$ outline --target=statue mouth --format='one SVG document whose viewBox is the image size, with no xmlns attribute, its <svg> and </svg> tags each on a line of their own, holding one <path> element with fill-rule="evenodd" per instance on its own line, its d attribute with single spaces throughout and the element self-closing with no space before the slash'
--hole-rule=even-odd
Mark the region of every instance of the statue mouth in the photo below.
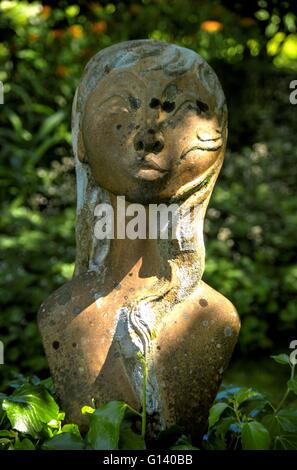
<svg viewBox="0 0 297 470">
<path fill-rule="evenodd" d="M 153 180 L 164 177 L 169 171 L 169 168 L 164 167 L 157 163 L 155 159 L 157 157 L 153 154 L 147 154 L 147 155 L 140 157 L 138 156 L 137 160 L 140 160 L 139 164 L 138 177 L 149 180 Z"/>
<path fill-rule="evenodd" d="M 166 173 L 170 170 L 169 169 L 163 168 L 155 162 L 153 161 L 146 162 L 146 160 L 142 165 L 142 169 L 155 170 L 160 172 L 161 173 Z"/>
<path fill-rule="evenodd" d="M 137 178 L 144 179 L 142 180 L 152 181 L 163 178 L 168 174 L 168 170 L 163 170 L 159 168 L 155 168 L 154 166 L 150 165 L 146 165 L 141 167 L 137 173 Z"/>
</svg>

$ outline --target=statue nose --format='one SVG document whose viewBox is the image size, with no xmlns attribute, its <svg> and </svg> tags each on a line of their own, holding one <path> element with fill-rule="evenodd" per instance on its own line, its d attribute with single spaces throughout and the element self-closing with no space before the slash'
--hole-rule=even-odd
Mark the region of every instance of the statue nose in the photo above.
<svg viewBox="0 0 297 470">
<path fill-rule="evenodd" d="M 137 133 L 134 139 L 134 147 L 136 151 L 143 151 L 146 153 L 152 153 L 157 154 L 161 152 L 164 147 L 164 139 L 161 133 L 156 131 L 153 129 L 149 129 L 146 131 L 141 131 Z"/>
</svg>

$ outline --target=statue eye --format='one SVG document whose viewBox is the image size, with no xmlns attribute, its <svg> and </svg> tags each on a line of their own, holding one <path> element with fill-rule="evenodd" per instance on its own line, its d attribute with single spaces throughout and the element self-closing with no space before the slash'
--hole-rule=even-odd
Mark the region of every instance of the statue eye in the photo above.
<svg viewBox="0 0 297 470">
<path fill-rule="evenodd" d="M 175 108 L 175 103 L 173 102 L 168 101 L 164 101 L 162 105 L 162 110 L 168 113 L 172 112 Z"/>
<path fill-rule="evenodd" d="M 198 113 L 200 114 L 202 112 L 207 112 L 209 110 L 209 106 L 205 103 L 199 100 L 196 100 L 196 104 Z"/>
<path fill-rule="evenodd" d="M 176 107 L 175 108 L 175 103 L 171 103 L 174 105 L 174 115 L 180 110 L 184 109 L 185 108 L 193 112 L 198 115 L 202 113 L 206 112 L 209 110 L 209 106 L 205 103 L 199 100 L 191 99 L 186 99 L 185 101 L 180 104 Z M 168 111 L 166 112 L 170 112 L 172 111 Z"/>
</svg>

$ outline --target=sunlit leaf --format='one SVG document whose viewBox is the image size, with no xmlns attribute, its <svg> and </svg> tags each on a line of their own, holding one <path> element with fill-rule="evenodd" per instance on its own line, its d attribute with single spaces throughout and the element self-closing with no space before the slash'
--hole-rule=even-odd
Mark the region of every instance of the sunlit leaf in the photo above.
<svg viewBox="0 0 297 470">
<path fill-rule="evenodd" d="M 24 384 L 20 388 L 15 390 L 12 395 L 4 399 L 2 405 L 13 428 L 21 432 L 27 433 L 34 437 L 40 433 L 46 423 L 57 418 L 59 410 L 58 406 L 54 399 L 42 385 L 36 386 L 28 384 Z"/>
</svg>

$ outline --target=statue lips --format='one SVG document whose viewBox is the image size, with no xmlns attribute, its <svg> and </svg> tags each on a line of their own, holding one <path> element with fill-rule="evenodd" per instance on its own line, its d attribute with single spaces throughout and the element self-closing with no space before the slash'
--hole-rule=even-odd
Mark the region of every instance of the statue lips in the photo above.
<svg viewBox="0 0 297 470">
<path fill-rule="evenodd" d="M 146 154 L 141 161 L 140 168 L 138 172 L 138 177 L 148 180 L 155 180 L 163 177 L 168 173 L 169 169 L 170 168 L 164 168 L 157 163 L 154 158 L 156 156 L 153 154 Z"/>
</svg>

